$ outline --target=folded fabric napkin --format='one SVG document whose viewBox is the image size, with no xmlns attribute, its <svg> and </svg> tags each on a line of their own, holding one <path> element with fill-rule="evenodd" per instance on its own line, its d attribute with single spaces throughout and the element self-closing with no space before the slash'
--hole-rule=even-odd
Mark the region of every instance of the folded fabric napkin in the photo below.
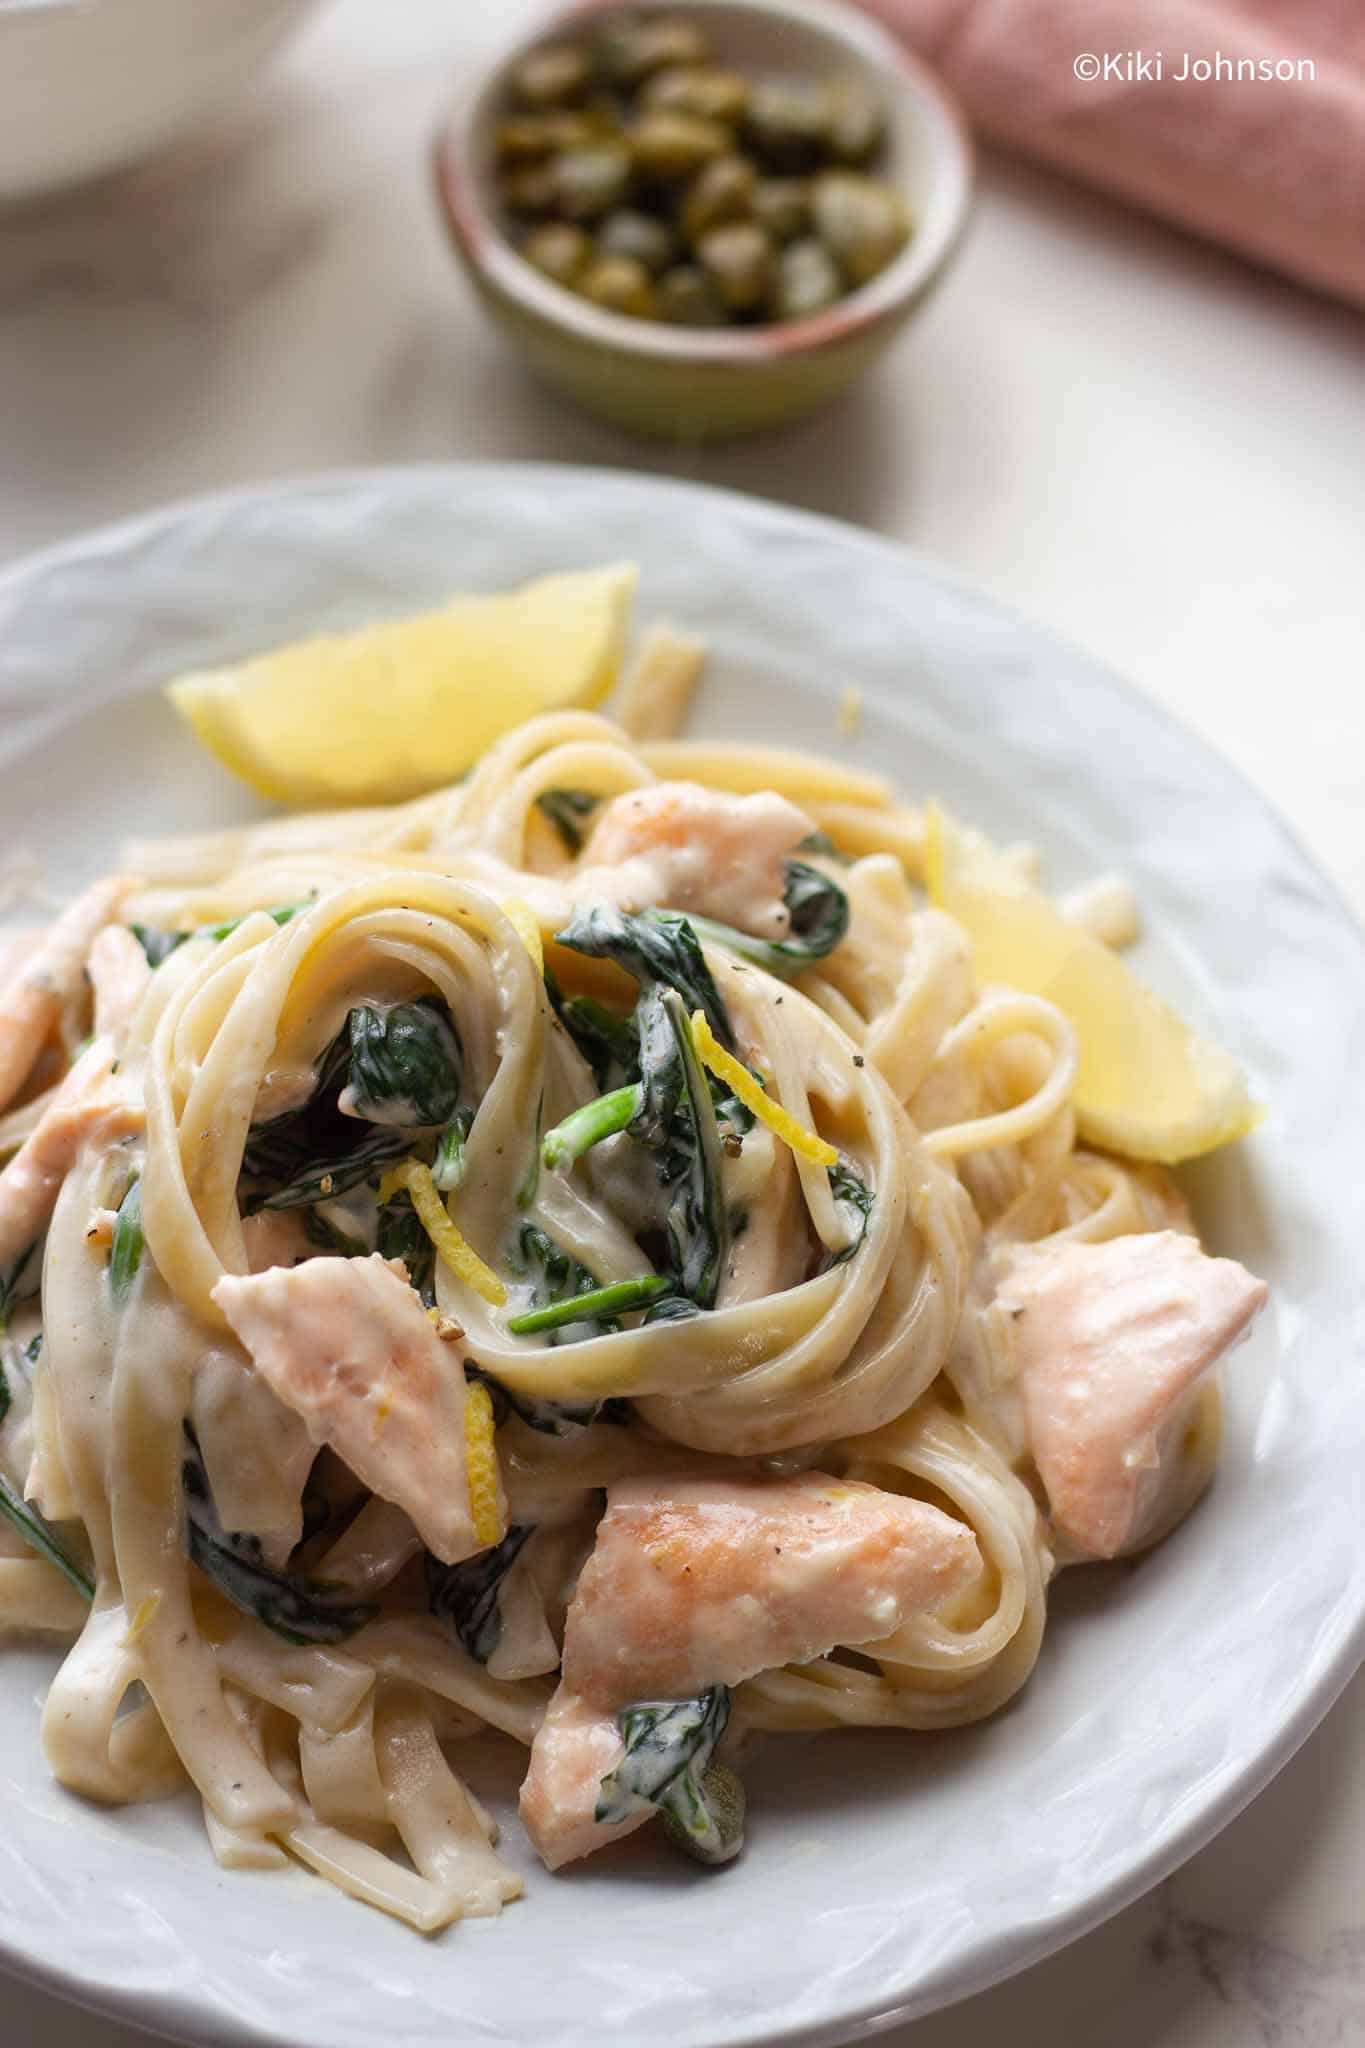
<svg viewBox="0 0 1365 2048">
<path fill-rule="evenodd" d="M 868 6 L 952 85 L 982 135 L 1150 209 L 1320 289 L 1365 306 L 1365 0 L 863 0 Z"/>
</svg>

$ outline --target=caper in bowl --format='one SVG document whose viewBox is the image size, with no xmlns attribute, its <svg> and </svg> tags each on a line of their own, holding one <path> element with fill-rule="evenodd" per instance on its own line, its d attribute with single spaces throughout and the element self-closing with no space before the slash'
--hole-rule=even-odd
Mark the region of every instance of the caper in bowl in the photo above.
<svg viewBox="0 0 1365 2048">
<path fill-rule="evenodd" d="M 639 318 L 697 325 L 741 325 L 808 317 L 874 280 L 905 247 L 915 229 L 902 191 L 884 173 L 888 123 L 885 98 L 877 86 L 851 69 L 792 73 L 781 70 L 781 40 L 775 36 L 767 70 L 725 60 L 705 21 L 690 15 L 631 10 L 601 15 L 533 48 L 510 66 L 494 140 L 497 185 L 507 231 L 528 262 L 598 306 Z"/>
</svg>

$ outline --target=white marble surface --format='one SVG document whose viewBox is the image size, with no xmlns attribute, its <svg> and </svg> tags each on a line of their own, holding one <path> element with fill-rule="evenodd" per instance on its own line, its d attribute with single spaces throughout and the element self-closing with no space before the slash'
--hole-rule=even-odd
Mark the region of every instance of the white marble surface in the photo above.
<svg viewBox="0 0 1365 2048">
<path fill-rule="evenodd" d="M 257 94 L 158 163 L 71 200 L 0 220 L 0 559 L 175 495 L 326 466 L 431 456 L 545 457 L 641 466 L 729 483 L 851 518 L 916 544 L 1103 653 L 1212 737 L 1273 797 L 1365 911 L 1365 375 L 1365 321 L 1041 176 L 992 166 L 984 174 L 976 227 L 955 273 L 885 366 L 833 412 L 777 438 L 708 453 L 642 448 L 566 412 L 507 361 L 450 269 L 428 194 L 425 143 L 446 83 L 529 8 L 524 0 L 476 11 L 441 0 L 337 0 Z M 1246 1814 L 1165 1886 L 1056 1958 L 953 2011 L 883 2037 L 903 2048 L 1026 2048 L 1055 2041 L 1125 2048 L 1341 2048 L 1365 2040 L 1365 1686 L 1360 1677 L 1320 1731 Z M 0 1993 L 3 2048 L 133 2048 L 148 2038 L 7 1982 Z"/>
</svg>

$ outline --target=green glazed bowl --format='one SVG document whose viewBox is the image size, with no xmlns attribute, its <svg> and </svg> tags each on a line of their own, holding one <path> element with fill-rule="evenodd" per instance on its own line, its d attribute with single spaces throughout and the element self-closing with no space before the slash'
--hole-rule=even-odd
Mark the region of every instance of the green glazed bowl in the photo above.
<svg viewBox="0 0 1365 2048">
<path fill-rule="evenodd" d="M 871 282 L 811 318 L 724 330 L 684 328 L 607 312 L 541 274 L 517 252 L 500 222 L 491 133 L 505 98 L 507 72 L 531 47 L 575 31 L 594 15 L 622 11 L 621 0 L 579 0 L 511 49 L 452 111 L 435 142 L 435 186 L 453 246 L 486 309 L 523 354 L 532 372 L 598 416 L 648 437 L 687 440 L 740 435 L 799 417 L 836 395 L 882 352 L 938 280 L 962 233 L 970 200 L 972 157 L 965 126 L 951 98 L 935 77 L 864 13 L 831 0 L 646 0 L 629 11 L 663 12 L 701 20 L 722 61 L 749 72 L 799 76 L 859 75 L 877 91 L 888 109 L 888 144 L 881 174 L 903 190 L 916 224 L 906 248 Z"/>
</svg>

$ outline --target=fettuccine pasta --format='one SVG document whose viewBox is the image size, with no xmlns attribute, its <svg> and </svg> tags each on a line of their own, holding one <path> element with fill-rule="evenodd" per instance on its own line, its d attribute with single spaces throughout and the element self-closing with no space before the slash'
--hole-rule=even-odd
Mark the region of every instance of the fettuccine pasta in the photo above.
<svg viewBox="0 0 1365 2048">
<path fill-rule="evenodd" d="M 487 1731 L 529 1750 L 522 1818 L 550 1868 L 657 1816 L 703 1861 L 727 1861 L 740 1841 L 743 1755 L 767 1731 L 955 1726 L 998 1711 L 1030 1675 L 1057 1565 L 1141 1548 L 1191 1506 L 1217 1456 L 1216 1358 L 1249 1322 L 1265 1291 L 1230 1262 L 1205 1258 L 1171 1176 L 1077 1142 L 1075 1027 L 1040 993 L 978 983 L 968 933 L 923 898 L 925 822 L 877 779 L 832 761 L 673 737 L 701 650 L 665 633 L 630 682 L 627 731 L 590 712 L 553 714 L 508 733 L 463 783 L 389 810 L 301 815 L 196 839 L 140 843 L 52 928 L 0 949 L 0 1621 L 70 1639 L 43 1712 L 43 1748 L 63 1785 L 107 1804 L 154 1799 L 191 1781 L 221 1865 L 265 1870 L 289 1859 L 423 1931 L 500 1908 L 523 1889 L 459 1755 Z M 1114 942 L 1132 936 L 1131 897 L 1111 882 L 1074 900 L 1074 916 Z"/>
</svg>

